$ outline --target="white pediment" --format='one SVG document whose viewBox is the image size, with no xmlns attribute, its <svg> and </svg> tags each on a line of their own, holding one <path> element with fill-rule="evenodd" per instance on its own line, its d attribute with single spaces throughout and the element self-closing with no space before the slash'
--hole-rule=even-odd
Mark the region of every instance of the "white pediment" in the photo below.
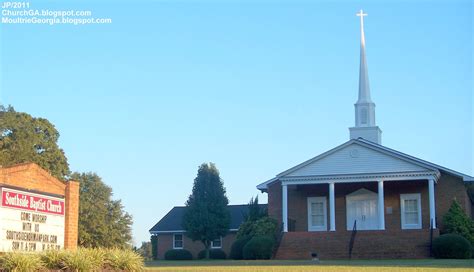
<svg viewBox="0 0 474 272">
<path fill-rule="evenodd" d="M 331 175 L 377 174 L 384 173 L 417 172 L 426 171 L 431 169 L 424 167 L 417 163 L 396 156 L 389 153 L 359 144 L 353 141 L 352 143 L 332 151 L 314 158 L 281 174 L 280 177 L 324 176 Z"/>
<path fill-rule="evenodd" d="M 346 195 L 346 197 L 351 197 L 355 198 L 362 197 L 377 197 L 377 193 L 374 192 L 364 188 L 361 188 L 351 193 Z"/>
</svg>

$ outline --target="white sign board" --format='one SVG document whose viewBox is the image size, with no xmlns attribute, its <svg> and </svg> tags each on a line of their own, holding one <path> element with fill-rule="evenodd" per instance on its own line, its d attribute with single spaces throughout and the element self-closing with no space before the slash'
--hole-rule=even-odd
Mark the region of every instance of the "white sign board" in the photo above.
<svg viewBox="0 0 474 272">
<path fill-rule="evenodd" d="M 1 188 L 0 223 L 0 252 L 15 251 L 41 251 L 51 249 L 64 249 L 65 217 L 65 200 L 62 198 L 3 187 Z"/>
</svg>

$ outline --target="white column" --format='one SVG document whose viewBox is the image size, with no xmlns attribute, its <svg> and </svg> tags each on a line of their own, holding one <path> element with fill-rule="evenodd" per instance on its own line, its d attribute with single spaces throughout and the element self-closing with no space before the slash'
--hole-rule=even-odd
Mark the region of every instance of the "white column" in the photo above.
<svg viewBox="0 0 474 272">
<path fill-rule="evenodd" d="M 335 227 L 335 186 L 334 182 L 330 182 L 332 183 L 329 183 L 329 195 L 330 213 L 330 231 L 334 231 L 336 230 Z"/>
<path fill-rule="evenodd" d="M 288 232 L 288 194 L 287 185 L 282 185 L 282 214 L 283 230 L 284 232 Z"/>
<path fill-rule="evenodd" d="M 379 180 L 378 183 L 378 208 L 379 226 L 379 230 L 385 230 L 385 226 L 384 209 L 385 211 L 384 204 L 384 185 L 383 180 Z"/>
<path fill-rule="evenodd" d="M 432 221 L 433 223 L 433 229 L 436 229 L 436 219 L 435 200 L 434 181 L 432 178 L 428 180 L 429 192 L 429 199 L 430 217 L 430 225 Z"/>
</svg>

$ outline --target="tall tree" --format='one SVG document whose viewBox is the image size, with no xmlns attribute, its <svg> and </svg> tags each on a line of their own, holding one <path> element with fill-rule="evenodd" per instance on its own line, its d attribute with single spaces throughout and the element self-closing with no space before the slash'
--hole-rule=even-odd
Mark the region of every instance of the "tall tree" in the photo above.
<svg viewBox="0 0 474 272">
<path fill-rule="evenodd" d="M 130 246 L 132 237 L 131 233 L 132 217 L 128 213 L 124 211 L 120 200 L 112 200 L 112 188 L 107 186 L 97 174 L 93 173 L 72 173 L 71 178 L 80 182 L 79 230 L 79 245 L 85 247 L 101 247 L 110 248 L 117 247 L 122 248 Z"/>
<path fill-rule="evenodd" d="M 183 226 L 186 231 L 186 235 L 194 241 L 201 241 L 205 247 L 206 253 L 206 259 L 208 259 L 210 246 L 212 241 L 223 236 L 228 232 L 230 224 L 230 214 L 227 207 L 228 203 L 228 199 L 226 196 L 226 192 L 218 170 L 213 163 L 204 163 L 199 167 L 197 176 L 194 181 L 192 192 L 186 203 L 187 208 L 183 220 Z"/>
<path fill-rule="evenodd" d="M 59 132 L 56 129 L 47 119 L 41 118 L 36 118 L 26 113 L 16 112 L 12 106 L 6 107 L 0 105 L 0 166 L 8 166 L 20 163 L 29 162 L 34 162 L 51 173 L 51 174 L 59 179 L 64 180 L 70 173 L 68 162 L 63 150 L 58 145 Z"/>
</svg>

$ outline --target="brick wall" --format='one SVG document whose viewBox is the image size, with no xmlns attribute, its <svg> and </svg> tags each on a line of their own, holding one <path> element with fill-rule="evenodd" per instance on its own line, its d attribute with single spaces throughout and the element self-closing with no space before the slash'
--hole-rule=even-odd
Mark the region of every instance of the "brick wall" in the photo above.
<svg viewBox="0 0 474 272">
<path fill-rule="evenodd" d="M 443 227 L 442 219 L 444 215 L 449 209 L 454 199 L 458 201 L 467 214 L 472 214 L 471 207 L 472 209 L 472 203 L 469 197 L 465 186 L 462 179 L 451 176 L 450 175 L 442 174 L 435 188 L 435 192 L 436 198 L 435 200 L 438 226 L 442 231 Z"/>
<path fill-rule="evenodd" d="M 430 237 L 430 231 L 426 229 L 420 230 L 409 230 L 361 231 L 357 232 L 352 253 L 352 258 L 357 259 L 373 259 L 396 258 L 425 258 L 429 257 Z M 277 252 L 276 259 L 311 259 L 311 253 L 316 252 L 321 260 L 329 259 L 349 259 L 349 244 L 351 237 L 351 232 L 291 232 L 285 233 Z M 434 230 L 434 238 L 439 234 L 438 230 Z"/>
<path fill-rule="evenodd" d="M 74 181 L 68 181 L 65 192 L 66 203 L 65 232 L 65 248 L 70 249 L 76 249 L 78 242 L 78 228 L 79 206 L 79 183 Z"/>
<path fill-rule="evenodd" d="M 164 259 L 165 252 L 173 248 L 173 234 L 158 234 L 158 241 L 157 245 L 158 249 L 158 259 Z M 196 259 L 200 251 L 204 249 L 203 244 L 199 241 L 194 242 L 189 238 L 183 234 L 183 248 L 191 252 L 194 259 Z M 230 232 L 226 236 L 222 238 L 222 249 L 228 257 L 229 255 L 232 244 L 236 238 L 236 232 Z"/>
<path fill-rule="evenodd" d="M 269 216 L 275 219 L 279 222 L 282 222 L 282 193 L 281 182 L 276 182 L 271 184 L 270 184 L 268 188 L 268 203 L 267 207 Z"/>
<path fill-rule="evenodd" d="M 79 189 L 79 183 L 74 181 L 70 181 L 66 183 L 59 180 L 52 176 L 46 171 L 34 163 L 26 163 L 10 167 L 0 168 L 0 185 L 3 185 L 17 187 L 27 191 L 34 191 L 58 195 L 65 197 L 66 210 L 65 223 L 65 248 L 69 249 L 73 249 L 77 248 L 78 225 Z"/>
</svg>

